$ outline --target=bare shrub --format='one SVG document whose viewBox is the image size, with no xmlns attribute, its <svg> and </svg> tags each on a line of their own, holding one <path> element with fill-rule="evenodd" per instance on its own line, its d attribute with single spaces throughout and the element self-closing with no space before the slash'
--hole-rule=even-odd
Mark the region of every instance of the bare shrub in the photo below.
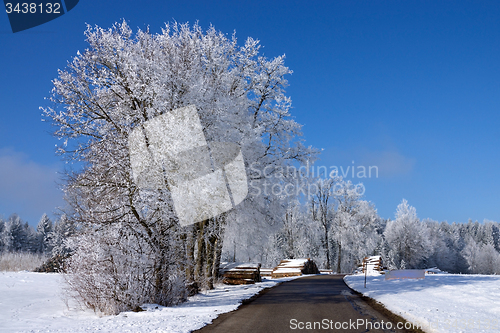
<svg viewBox="0 0 500 333">
<path fill-rule="evenodd" d="M 157 256 L 147 243 L 136 237 L 133 231 L 118 224 L 91 231 L 85 230 L 71 240 L 76 251 L 66 262 L 66 270 L 64 275 L 67 285 L 66 289 L 67 295 L 77 300 L 81 306 L 93 309 L 97 313 L 108 315 L 132 310 L 145 303 L 156 303 L 160 297 L 157 293 L 155 275 L 163 274 L 168 277 L 163 280 L 162 290 L 166 290 L 162 300 L 164 304 L 176 304 L 186 299 L 187 295 L 184 275 L 179 273 L 179 268 L 174 262 L 165 262 L 165 266 L 161 267 L 163 273 L 157 273 Z"/>
</svg>

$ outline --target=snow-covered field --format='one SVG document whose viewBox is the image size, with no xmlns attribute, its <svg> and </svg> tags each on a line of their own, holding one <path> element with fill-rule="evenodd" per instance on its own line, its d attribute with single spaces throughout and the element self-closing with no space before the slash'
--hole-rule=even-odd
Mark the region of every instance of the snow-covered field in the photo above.
<svg viewBox="0 0 500 333">
<path fill-rule="evenodd" d="M 383 275 L 373 276 L 368 276 L 366 290 L 364 286 L 364 275 L 345 276 L 344 281 L 353 289 L 384 304 L 388 309 L 415 324 L 420 324 L 425 332 L 460 332 L 467 333 L 490 332 L 500 332 L 500 276 L 480 275 L 435 274 L 433 275 L 426 275 L 425 279 L 415 280 L 393 280 L 385 281 Z"/>
<path fill-rule="evenodd" d="M 58 274 L 33 273 L 29 272 L 0 272 L 0 332 L 4 333 L 21 332 L 120 332 L 188 332 L 202 327 L 209 323 L 220 314 L 234 310 L 239 306 L 242 300 L 249 298 L 264 288 L 273 286 L 279 282 L 291 280 L 295 278 L 286 278 L 269 280 L 253 285 L 230 286 L 224 285 L 218 285 L 216 289 L 189 298 L 188 302 L 174 307 L 165 307 L 153 305 L 147 305 L 147 311 L 135 313 L 127 312 L 114 316 L 99 317 L 91 311 L 84 311 L 78 308 L 73 301 L 65 302 L 62 287 L 62 277 Z"/>
</svg>

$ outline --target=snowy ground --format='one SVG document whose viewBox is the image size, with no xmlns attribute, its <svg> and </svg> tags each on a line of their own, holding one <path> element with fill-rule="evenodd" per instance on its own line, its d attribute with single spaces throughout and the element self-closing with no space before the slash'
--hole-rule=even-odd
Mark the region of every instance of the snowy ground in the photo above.
<svg viewBox="0 0 500 333">
<path fill-rule="evenodd" d="M 114 316 L 99 317 L 91 311 L 80 310 L 70 301 L 65 303 L 62 287 L 62 277 L 57 274 L 34 273 L 28 272 L 0 272 L 0 333 L 25 332 L 134 332 L 188 332 L 202 327 L 209 323 L 220 314 L 234 310 L 240 305 L 241 300 L 249 298 L 264 288 L 274 286 L 277 282 L 288 281 L 296 277 L 269 280 L 253 285 L 235 286 L 219 285 L 215 290 L 193 296 L 184 304 L 174 307 L 165 307 L 153 305 L 149 305 L 147 311 L 137 313 L 127 312 Z"/>
<path fill-rule="evenodd" d="M 351 288 L 382 303 L 390 310 L 411 322 L 420 324 L 425 332 L 461 332 L 466 333 L 489 332 L 500 332 L 500 276 L 478 275 L 433 274 L 435 275 L 426 275 L 425 279 L 415 280 L 395 280 L 385 281 L 383 276 L 368 276 L 366 290 L 364 286 L 364 275 L 345 276 L 344 280 Z"/>
</svg>

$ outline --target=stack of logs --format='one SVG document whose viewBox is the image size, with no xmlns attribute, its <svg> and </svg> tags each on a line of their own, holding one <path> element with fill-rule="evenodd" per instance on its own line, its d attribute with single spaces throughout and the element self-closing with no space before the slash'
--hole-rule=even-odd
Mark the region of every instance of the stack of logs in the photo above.
<svg viewBox="0 0 500 333">
<path fill-rule="evenodd" d="M 261 267 L 260 272 L 261 277 L 267 277 L 271 278 L 272 276 L 273 268 L 262 268 Z"/>
<path fill-rule="evenodd" d="M 223 277 L 223 283 L 232 285 L 249 284 L 253 284 L 256 282 L 261 282 L 261 278 L 260 271 L 261 263 L 222 263 L 219 271 L 221 276 Z"/>
<path fill-rule="evenodd" d="M 361 270 L 364 274 L 366 267 L 367 271 L 368 272 L 375 271 L 382 272 L 383 270 L 382 264 L 382 260 L 381 256 L 372 256 L 368 257 L 364 257 L 363 261 L 361 265 Z"/>
<path fill-rule="evenodd" d="M 274 269 L 272 273 L 272 278 L 277 278 L 295 276 L 299 276 L 303 274 L 318 274 L 320 273 L 314 261 L 309 258 L 305 259 L 287 259 L 281 260 L 280 264 L 276 267 Z"/>
<path fill-rule="evenodd" d="M 273 269 L 261 269 L 261 263 L 221 263 L 219 272 L 223 283 L 232 285 L 247 284 L 253 284 L 257 282 L 261 282 L 261 276 L 276 278 L 295 276 L 299 276 L 305 274 L 321 274 L 314 261 L 309 258 L 304 259 L 287 259 L 281 260 L 280 264 Z"/>
</svg>

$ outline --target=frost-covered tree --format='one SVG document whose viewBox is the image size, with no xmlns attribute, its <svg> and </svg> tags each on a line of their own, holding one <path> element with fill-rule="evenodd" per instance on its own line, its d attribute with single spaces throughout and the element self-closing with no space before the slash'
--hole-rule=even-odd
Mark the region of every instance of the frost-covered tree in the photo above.
<svg viewBox="0 0 500 333">
<path fill-rule="evenodd" d="M 500 252 L 500 231 L 499 224 L 496 222 L 488 220 L 484 220 L 484 224 L 486 231 L 487 234 L 491 235 L 491 244 L 493 244 L 496 250 Z"/>
<path fill-rule="evenodd" d="M 466 245 L 465 240 L 466 236 L 465 230 L 462 223 L 455 223 L 450 224 L 443 222 L 440 229 L 443 230 L 445 237 L 447 246 L 451 253 L 451 258 L 449 263 L 451 268 L 442 267 L 445 270 L 454 273 L 467 273 L 468 269 L 467 263 L 463 255 L 463 250 Z M 439 250 L 436 248 L 435 252 Z"/>
<path fill-rule="evenodd" d="M 272 245 L 278 249 L 278 258 L 275 258 L 275 264 L 279 263 L 279 259 L 290 258 L 288 259 L 301 258 L 313 258 L 318 256 L 318 246 L 321 238 L 319 237 L 320 231 L 318 224 L 308 219 L 306 213 L 303 211 L 305 207 L 301 207 L 299 200 L 293 199 L 288 202 L 283 218 L 282 228 L 276 233 Z"/>
<path fill-rule="evenodd" d="M 154 257 L 147 243 L 138 243 L 133 229 L 123 227 L 120 223 L 115 223 L 100 230 L 103 226 L 94 225 L 87 225 L 86 228 L 97 228 L 92 232 L 80 232 L 76 238 L 70 238 L 68 246 L 77 248 L 70 258 L 66 270 L 65 278 L 70 287 L 69 292 L 85 305 L 96 311 L 104 313 L 117 313 L 134 308 L 145 303 L 153 303 L 157 288 L 156 281 L 151 279 L 151 270 L 154 266 Z M 167 302 L 177 302 L 179 297 L 186 297 L 182 272 L 168 276 L 168 287 L 171 288 L 165 297 L 173 298 Z"/>
<path fill-rule="evenodd" d="M 428 266 L 434 266 L 448 272 L 454 272 L 458 261 L 458 253 L 454 249 L 454 239 L 451 226 L 445 222 L 441 223 L 428 219 L 421 221 L 426 224 L 429 229 L 429 240 L 432 251 L 428 259 Z"/>
<path fill-rule="evenodd" d="M 337 246 L 337 272 L 352 272 L 362 261 L 364 257 L 376 254 L 374 251 L 381 241 L 381 236 L 377 233 L 377 229 L 380 219 L 373 204 L 363 200 L 359 200 L 359 193 L 358 199 L 345 201 L 345 197 L 341 202 L 337 209 L 332 227 L 332 234 Z M 350 205 L 350 208 L 346 209 L 345 204 Z M 357 196 L 352 194 L 351 200 Z M 350 187 L 348 183 L 344 185 Z M 349 195 L 345 192 L 344 195 Z"/>
<path fill-rule="evenodd" d="M 37 252 L 43 253 L 47 253 L 51 251 L 50 238 L 53 231 L 53 226 L 52 222 L 46 214 L 44 213 L 41 218 L 36 228 L 37 236 Z"/>
<path fill-rule="evenodd" d="M 331 226 L 336 246 L 337 261 L 337 265 L 336 269 L 337 273 L 341 273 L 342 269 L 343 253 L 345 249 L 349 248 L 349 242 L 352 241 L 352 234 L 358 223 L 358 208 L 360 201 L 360 194 L 350 181 L 346 182 L 339 178 L 335 183 L 334 190 L 335 206 L 335 210 L 333 222 Z M 361 237 L 361 235 L 356 236 Z"/>
<path fill-rule="evenodd" d="M 4 235 L 5 223 L 1 217 L 0 218 L 0 252 L 1 254 L 4 250 Z"/>
<path fill-rule="evenodd" d="M 283 240 L 282 232 L 285 227 L 285 214 L 287 206 L 282 198 L 272 195 L 264 195 L 262 194 L 257 196 L 250 194 L 244 202 L 237 207 L 237 209 L 229 213 L 227 218 L 228 222 L 226 227 L 224 243 L 224 257 L 226 261 L 241 261 L 260 262 L 268 267 L 276 265 L 284 256 L 281 245 Z"/>
<path fill-rule="evenodd" d="M 331 249 L 330 245 L 331 241 L 330 232 L 333 221 L 334 199 L 333 194 L 337 179 L 333 178 L 325 179 L 319 178 L 313 182 L 314 186 L 314 192 L 309 194 L 311 198 L 310 203 L 311 216 L 313 220 L 319 223 L 322 233 L 322 243 L 326 258 L 325 259 L 325 265 L 326 269 L 330 269 L 332 256 L 331 255 Z"/>
<path fill-rule="evenodd" d="M 12 214 L 9 218 L 5 225 L 3 233 L 3 241 L 5 250 L 9 252 L 17 252 L 26 251 L 29 247 L 29 242 L 28 231 L 29 225 L 25 224 L 17 214 Z"/>
<path fill-rule="evenodd" d="M 60 219 L 56 221 L 54 225 L 53 230 L 50 234 L 49 239 L 52 257 L 60 256 L 64 257 L 71 253 L 72 249 L 67 241 L 76 233 L 77 229 L 73 219 L 69 219 L 65 213 L 60 218 Z"/>
<path fill-rule="evenodd" d="M 481 241 L 485 225 L 478 224 L 470 222 L 466 224 L 460 223 L 454 223 L 450 224 L 446 222 L 438 223 L 431 220 L 424 220 L 430 230 L 429 239 L 431 243 L 432 253 L 428 259 L 428 265 L 432 266 L 436 266 L 443 270 L 453 273 L 465 273 L 470 272 L 470 263 L 465 256 L 466 253 L 470 253 L 465 250 L 466 246 L 470 249 L 477 244 L 482 245 L 493 241 L 490 237 L 490 242 L 486 242 Z"/>
<path fill-rule="evenodd" d="M 380 221 L 375 208 L 372 204 L 361 199 L 360 185 L 355 185 L 350 181 L 345 181 L 340 176 L 332 179 L 334 185 L 332 188 L 332 195 L 333 199 L 332 206 L 332 221 L 330 228 L 331 240 L 334 245 L 336 266 L 337 273 L 352 271 L 362 260 L 365 256 L 373 254 L 373 252 L 380 240 L 380 236 L 377 232 L 377 228 Z"/>
<path fill-rule="evenodd" d="M 372 254 L 375 249 L 382 241 L 380 229 L 382 221 L 378 216 L 373 204 L 361 200 L 360 186 L 334 175 L 329 178 L 308 179 L 309 199 L 307 203 L 309 207 L 309 220 L 315 223 L 306 223 L 309 234 L 309 253 L 317 258 L 319 265 L 328 269 L 336 262 L 336 272 L 342 272 L 351 271 L 361 262 L 363 257 Z"/>
<path fill-rule="evenodd" d="M 407 200 L 403 199 L 403 201 L 398 205 L 396 213 L 396 220 L 388 222 L 385 230 L 384 235 L 390 248 L 389 255 L 392 265 L 398 268 L 417 268 L 422 266 L 427 258 L 432 252 L 429 233 L 429 229 L 426 224 L 421 222 L 418 218 L 416 213 L 416 209 L 408 204 Z"/>
<path fill-rule="evenodd" d="M 103 292 L 99 305 L 90 298 L 85 303 L 107 313 L 138 305 L 139 299 L 166 305 L 181 301 L 185 298 L 186 286 L 196 283 L 210 286 L 218 267 L 227 217 L 245 218 L 264 205 L 240 205 L 245 214 L 225 215 L 186 227 L 179 227 L 169 189 L 145 189 L 137 187 L 132 178 L 128 142 L 129 134 L 149 120 L 184 106 L 196 105 L 206 141 L 233 142 L 240 146 L 246 163 L 253 170 L 274 169 L 290 160 L 306 157 L 312 152 L 295 139 L 301 128 L 289 115 L 290 99 L 283 94 L 287 83 L 285 76 L 291 72 L 284 64 L 284 56 L 269 60 L 259 54 L 259 41 L 250 38 L 240 47 L 235 37 L 230 38 L 212 28 L 205 32 L 200 27 L 176 24 L 168 25 L 158 34 L 140 30 L 134 35 L 126 23 L 122 22 L 109 29 L 87 27 L 86 36 L 90 47 L 75 57 L 53 82 L 54 88 L 51 100 L 55 105 L 44 110 L 45 115 L 55 127 L 55 135 L 63 141 L 58 151 L 68 160 L 83 163 L 83 169 L 67 175 L 66 197 L 74 212 L 69 218 L 82 226 L 81 243 L 75 243 L 76 254 L 69 259 L 70 274 L 77 282 L 78 276 L 96 268 L 99 279 L 111 278 L 125 295 L 116 299 Z M 129 296 L 137 293 L 136 284 L 129 284 L 130 276 L 139 276 L 149 281 L 148 287 L 139 290 L 148 294 L 140 298 Z M 116 246 L 115 238 L 107 239 L 102 233 L 127 235 L 128 248 Z M 110 270 L 107 255 L 93 255 L 85 247 L 113 253 L 117 259 Z M 263 178 L 250 172 L 249 179 Z M 116 305 L 107 307 L 106 300 Z"/>
<path fill-rule="evenodd" d="M 25 252 L 35 253 L 39 253 L 40 241 L 39 243 L 40 238 L 38 233 L 32 226 L 27 223 L 29 222 L 25 222 L 24 226 L 27 240 L 26 244 L 22 251 Z"/>
<path fill-rule="evenodd" d="M 467 262 L 469 271 L 476 274 L 500 274 L 500 254 L 496 251 L 492 242 L 487 243 L 477 242 L 471 237 L 468 237 L 466 241 L 466 245 L 463 251 L 463 255 Z"/>
</svg>

